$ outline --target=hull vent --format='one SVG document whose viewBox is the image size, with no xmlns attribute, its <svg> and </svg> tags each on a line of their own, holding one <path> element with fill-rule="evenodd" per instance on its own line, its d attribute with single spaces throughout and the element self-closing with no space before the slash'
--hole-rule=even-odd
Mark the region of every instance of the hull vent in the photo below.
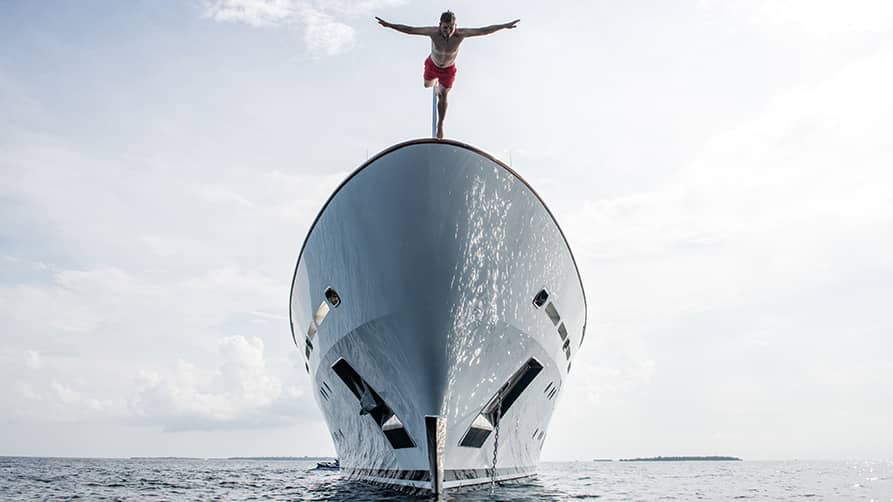
<svg viewBox="0 0 893 502">
<path fill-rule="evenodd" d="M 543 368 L 542 364 L 532 357 L 520 368 L 500 387 L 499 392 L 492 397 L 482 411 L 474 420 L 460 442 L 460 446 L 466 447 L 481 448 L 493 430 L 497 415 L 504 417 L 509 410 Z"/>
<path fill-rule="evenodd" d="M 388 440 L 395 449 L 410 448 L 414 447 L 415 445 L 403 425 L 394 414 L 382 427 L 382 430 Z"/>
<path fill-rule="evenodd" d="M 332 366 L 333 370 L 359 401 L 361 415 L 369 415 L 381 429 L 386 438 L 394 449 L 412 448 L 416 446 L 408 432 L 393 411 L 381 397 L 350 365 L 347 361 L 341 358 Z"/>
</svg>

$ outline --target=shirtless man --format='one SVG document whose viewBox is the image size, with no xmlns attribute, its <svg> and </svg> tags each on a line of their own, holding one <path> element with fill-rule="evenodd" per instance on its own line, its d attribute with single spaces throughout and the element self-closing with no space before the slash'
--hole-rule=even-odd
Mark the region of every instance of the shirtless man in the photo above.
<svg viewBox="0 0 893 502">
<path fill-rule="evenodd" d="M 429 88 L 438 83 L 435 92 L 438 97 L 438 119 L 436 135 L 438 139 L 443 139 L 443 124 L 447 106 L 447 95 L 453 84 L 457 70 L 455 64 L 461 42 L 466 38 L 487 35 L 503 29 L 514 29 L 520 20 L 515 20 L 511 22 L 479 28 L 457 28 L 455 14 L 447 10 L 441 16 L 439 26 L 435 27 L 418 27 L 389 23 L 380 18 L 376 17 L 380 25 L 407 34 L 428 36 L 431 40 L 431 54 L 426 58 L 424 66 L 424 87 Z"/>
</svg>

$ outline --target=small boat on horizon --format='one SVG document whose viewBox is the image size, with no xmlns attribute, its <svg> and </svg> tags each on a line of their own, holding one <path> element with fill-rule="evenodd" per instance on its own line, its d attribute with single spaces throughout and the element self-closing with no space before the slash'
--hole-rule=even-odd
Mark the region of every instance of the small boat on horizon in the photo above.
<svg viewBox="0 0 893 502">
<path fill-rule="evenodd" d="M 314 470 L 325 470 L 336 471 L 340 470 L 340 462 L 337 458 L 332 461 L 317 462 L 317 465 Z"/>
</svg>

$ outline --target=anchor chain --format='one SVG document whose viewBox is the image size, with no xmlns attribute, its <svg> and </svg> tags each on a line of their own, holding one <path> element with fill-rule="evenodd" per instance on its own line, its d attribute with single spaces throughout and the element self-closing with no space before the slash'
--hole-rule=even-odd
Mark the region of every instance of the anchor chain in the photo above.
<svg viewBox="0 0 893 502">
<path fill-rule="evenodd" d="M 494 439 L 494 445 L 492 461 L 491 478 L 491 495 L 495 492 L 497 459 L 498 451 L 501 416 L 501 411 L 502 391 L 500 390 L 497 394 L 497 400 L 494 430 L 495 434 Z"/>
</svg>

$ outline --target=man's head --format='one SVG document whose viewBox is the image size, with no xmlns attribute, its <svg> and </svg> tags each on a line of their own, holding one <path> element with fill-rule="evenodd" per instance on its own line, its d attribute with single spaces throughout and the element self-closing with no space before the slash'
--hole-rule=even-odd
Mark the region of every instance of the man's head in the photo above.
<svg viewBox="0 0 893 502">
<path fill-rule="evenodd" d="M 454 13 L 450 11 L 447 11 L 441 14 L 439 27 L 441 34 L 445 37 L 449 37 L 455 32 L 456 28 L 456 18 Z"/>
</svg>

